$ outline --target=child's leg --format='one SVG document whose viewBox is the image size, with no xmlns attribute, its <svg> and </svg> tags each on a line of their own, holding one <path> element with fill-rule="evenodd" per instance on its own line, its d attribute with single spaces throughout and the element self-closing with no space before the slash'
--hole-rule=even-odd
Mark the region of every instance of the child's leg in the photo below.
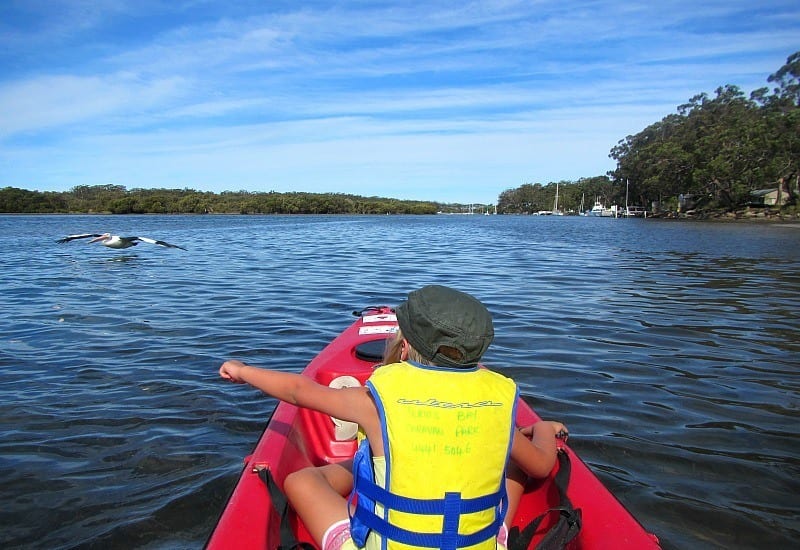
<svg viewBox="0 0 800 550">
<path fill-rule="evenodd" d="M 504 522 L 506 526 L 510 529 L 512 525 L 518 507 L 528 479 L 528 477 L 522 469 L 511 460 L 508 464 L 506 475 L 506 488 L 508 499 L 508 507 Z"/>
<path fill-rule="evenodd" d="M 347 461 L 342 463 L 328 465 L 316 468 L 307 468 L 289 474 L 284 481 L 284 490 L 289 501 L 318 545 L 320 545 L 324 534 L 331 525 L 342 520 L 348 519 L 347 502 L 345 496 L 349 494 L 352 489 L 353 479 L 351 471 L 352 461 Z"/>
</svg>

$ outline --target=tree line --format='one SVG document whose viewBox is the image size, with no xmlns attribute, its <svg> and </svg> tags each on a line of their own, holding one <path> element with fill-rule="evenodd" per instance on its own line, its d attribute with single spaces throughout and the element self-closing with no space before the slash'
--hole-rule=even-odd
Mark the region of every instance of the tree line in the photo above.
<svg viewBox="0 0 800 550">
<path fill-rule="evenodd" d="M 664 211 L 677 211 L 679 195 L 693 197 L 696 206 L 707 209 L 734 209 L 750 204 L 752 191 L 778 187 L 791 208 L 796 208 L 800 191 L 800 50 L 789 56 L 785 64 L 766 80 L 774 87 L 761 87 L 747 96 L 736 85 L 718 87 L 713 98 L 702 92 L 677 108 L 677 112 L 620 141 L 609 153 L 618 166 L 606 175 L 571 181 L 529 184 L 502 192 L 498 200 L 498 210 L 507 213 L 530 213 L 553 209 L 555 194 L 558 187 L 560 211 L 578 211 L 582 200 L 590 201 L 586 210 L 598 199 L 606 205 L 636 204 L 651 209 L 654 205 Z"/>
<path fill-rule="evenodd" d="M 433 214 L 441 210 L 458 210 L 460 206 L 421 201 L 415 201 L 332 193 L 321 194 L 300 192 L 279 193 L 275 192 L 253 192 L 243 191 L 215 193 L 184 189 L 128 189 L 119 185 L 102 185 L 92 186 L 82 185 L 65 192 L 46 192 L 32 191 L 11 187 L 0 189 L 0 213 L 42 213 L 183 214 L 235 213 L 240 214 Z"/>
</svg>

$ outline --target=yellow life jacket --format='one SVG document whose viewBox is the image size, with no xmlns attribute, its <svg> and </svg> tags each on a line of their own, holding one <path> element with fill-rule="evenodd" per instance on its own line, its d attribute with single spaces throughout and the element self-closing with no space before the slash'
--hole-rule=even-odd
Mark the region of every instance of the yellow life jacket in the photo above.
<svg viewBox="0 0 800 550">
<path fill-rule="evenodd" d="M 402 362 L 378 368 L 367 382 L 378 409 L 382 426 L 386 466 L 385 483 L 375 483 L 368 443 L 362 443 L 354 462 L 354 491 L 358 504 L 351 518 L 351 530 L 356 543 L 363 547 L 369 532 L 371 548 L 375 537 L 380 537 L 382 548 L 407 548 L 472 549 L 495 548 L 497 534 L 506 509 L 505 472 L 511 445 L 518 391 L 515 382 L 501 375 L 478 367 L 461 369 L 424 366 L 408 362 Z"/>
</svg>

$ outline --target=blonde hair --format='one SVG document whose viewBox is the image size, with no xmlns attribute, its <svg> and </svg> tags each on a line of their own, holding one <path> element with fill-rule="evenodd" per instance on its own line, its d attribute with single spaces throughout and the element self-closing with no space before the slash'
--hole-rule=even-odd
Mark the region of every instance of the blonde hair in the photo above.
<svg viewBox="0 0 800 550">
<path fill-rule="evenodd" d="M 402 361 L 402 353 L 403 343 L 405 339 L 399 327 L 393 338 L 387 339 L 386 346 L 384 353 L 383 365 L 386 365 Z M 431 365 L 430 360 L 423 357 L 414 347 L 407 343 L 408 349 L 408 359 L 417 363 L 427 365 Z"/>
<path fill-rule="evenodd" d="M 403 337 L 399 327 L 394 336 L 387 339 L 382 364 L 386 365 L 399 362 L 401 361 L 401 356 Z"/>
</svg>

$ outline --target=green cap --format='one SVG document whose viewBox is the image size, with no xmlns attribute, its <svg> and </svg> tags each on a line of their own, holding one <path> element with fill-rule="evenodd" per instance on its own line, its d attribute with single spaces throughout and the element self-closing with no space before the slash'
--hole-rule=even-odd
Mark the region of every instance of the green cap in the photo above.
<svg viewBox="0 0 800 550">
<path fill-rule="evenodd" d="M 397 306 L 396 313 L 398 324 L 403 335 L 414 348 L 425 358 L 437 365 L 459 367 L 472 366 L 477 364 L 493 340 L 494 333 L 491 315 L 485 306 L 473 296 L 445 286 L 430 285 L 411 292 L 406 301 Z M 458 359 L 440 352 L 442 346 L 457 351 Z"/>
</svg>

